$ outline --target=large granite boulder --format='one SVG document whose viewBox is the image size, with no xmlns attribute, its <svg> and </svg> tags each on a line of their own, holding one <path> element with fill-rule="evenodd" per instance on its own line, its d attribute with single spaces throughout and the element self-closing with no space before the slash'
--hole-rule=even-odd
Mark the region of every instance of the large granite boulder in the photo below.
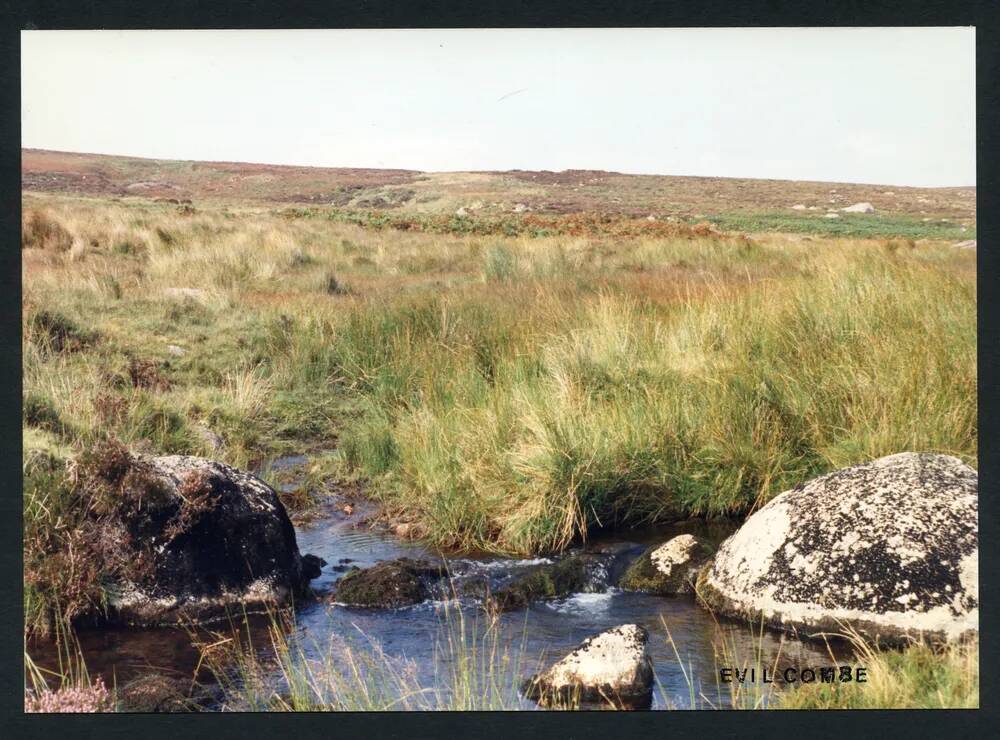
<svg viewBox="0 0 1000 740">
<path fill-rule="evenodd" d="M 867 639 L 895 645 L 918 633 L 931 640 L 956 639 L 978 631 L 978 480 L 976 471 L 954 457 L 934 454 L 901 453 L 825 475 L 777 496 L 748 519 L 724 544 L 698 579 L 698 595 L 713 609 L 725 615 L 762 620 L 772 627 L 808 636 L 854 629 Z"/>
<path fill-rule="evenodd" d="M 648 632 L 642 627 L 632 623 L 613 628 L 587 639 L 568 655 L 543 672 L 532 676 L 522 683 L 522 692 L 528 698 L 534 699 L 543 705 L 572 706 L 576 704 L 604 704 L 623 709 L 645 709 L 651 707 L 653 678 L 652 662 L 647 650 Z"/>
<path fill-rule="evenodd" d="M 317 576 L 323 561 L 311 555 L 303 557 L 298 550 L 294 529 L 275 491 L 253 475 L 212 460 L 180 455 L 153 457 L 122 454 L 120 464 L 102 471 L 103 484 L 113 488 L 117 497 L 115 516 L 106 518 L 108 550 L 130 560 L 130 567 L 120 567 L 121 578 L 110 590 L 109 615 L 113 620 L 135 625 L 158 625 L 184 620 L 198 621 L 223 616 L 228 610 L 252 612 L 287 603 L 295 594 L 303 592 L 310 579 Z"/>
<path fill-rule="evenodd" d="M 705 542 L 690 534 L 682 534 L 666 542 L 651 546 L 631 564 L 619 583 L 620 588 L 627 591 L 636 591 L 660 595 L 672 595 L 692 592 L 699 569 L 711 558 L 712 550 Z"/>
</svg>

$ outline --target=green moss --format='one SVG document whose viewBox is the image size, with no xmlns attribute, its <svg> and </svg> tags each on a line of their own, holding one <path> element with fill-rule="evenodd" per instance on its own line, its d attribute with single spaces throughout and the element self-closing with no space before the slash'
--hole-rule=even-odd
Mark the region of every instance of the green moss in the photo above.
<svg viewBox="0 0 1000 740">
<path fill-rule="evenodd" d="M 569 556 L 555 563 L 533 567 L 531 571 L 517 578 L 512 582 L 494 592 L 492 599 L 495 606 L 502 611 L 521 609 L 536 601 L 557 598 L 582 590 L 586 585 L 586 559 L 581 556 Z"/>
<path fill-rule="evenodd" d="M 425 562 L 403 558 L 397 560 L 381 562 L 369 568 L 352 570 L 343 576 L 337 583 L 333 597 L 335 601 L 354 606 L 382 608 L 394 608 L 418 603 L 429 597 L 430 591 L 425 581 L 428 577 L 441 575 L 439 569 Z"/>
</svg>

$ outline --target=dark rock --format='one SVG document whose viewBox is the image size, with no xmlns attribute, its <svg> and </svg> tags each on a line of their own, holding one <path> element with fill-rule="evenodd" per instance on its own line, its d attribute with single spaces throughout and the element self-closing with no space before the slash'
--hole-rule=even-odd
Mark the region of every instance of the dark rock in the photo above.
<svg viewBox="0 0 1000 740">
<path fill-rule="evenodd" d="M 744 617 L 805 636 L 840 633 L 849 626 L 869 640 L 898 645 L 917 633 L 931 639 L 958 639 L 978 632 L 978 473 L 955 457 L 933 454 L 901 453 L 825 475 L 779 495 L 753 515 L 720 548 L 712 563 L 698 578 L 697 593 L 711 608 L 728 616 Z"/>
<path fill-rule="evenodd" d="M 323 566 L 327 565 L 327 561 L 317 556 L 311 554 L 302 555 L 302 576 L 310 580 L 317 578 L 321 575 L 321 570 Z"/>
<path fill-rule="evenodd" d="M 493 606 L 500 611 L 507 611 L 524 608 L 534 601 L 558 598 L 584 590 L 588 584 L 589 567 L 594 563 L 593 559 L 583 555 L 572 555 L 553 563 L 534 566 L 505 585 L 493 592 L 491 599 Z"/>
<path fill-rule="evenodd" d="M 393 608 L 416 604 L 431 597 L 431 584 L 443 575 L 442 566 L 426 561 L 401 558 L 396 560 L 385 561 L 364 569 L 354 568 L 344 575 L 337 583 L 332 597 L 334 601 L 352 606 L 383 608 Z"/>
<path fill-rule="evenodd" d="M 147 489 L 139 514 L 124 518 L 122 537 L 135 551 L 135 560 L 148 559 L 148 567 L 134 570 L 113 591 L 109 610 L 112 620 L 137 625 L 153 625 L 185 620 L 197 621 L 222 616 L 231 606 L 252 612 L 288 602 L 293 594 L 304 591 L 316 570 L 318 558 L 302 558 L 297 546 L 294 529 L 275 491 L 257 477 L 215 461 L 195 457 L 174 455 L 159 457 L 130 457 L 131 474 L 141 476 Z"/>
</svg>

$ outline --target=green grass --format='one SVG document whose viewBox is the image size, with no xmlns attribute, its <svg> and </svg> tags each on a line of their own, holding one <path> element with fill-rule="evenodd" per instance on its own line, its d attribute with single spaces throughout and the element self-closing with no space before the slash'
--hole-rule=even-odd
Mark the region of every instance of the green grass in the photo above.
<svg viewBox="0 0 1000 740">
<path fill-rule="evenodd" d="M 978 640 L 970 643 L 952 644 L 941 648 L 919 643 L 900 651 L 879 651 L 861 642 L 856 642 L 856 665 L 867 667 L 867 681 L 863 683 L 814 683 L 800 686 L 797 690 L 785 692 L 777 706 L 784 709 L 950 709 L 979 707 L 979 677 Z"/>
<path fill-rule="evenodd" d="M 707 299 L 663 307 L 611 291 L 557 298 L 529 291 L 486 310 L 480 297 L 437 297 L 364 308 L 350 314 L 331 353 L 348 390 L 359 397 L 365 412 L 343 434 L 346 459 L 379 482 L 375 489 L 387 504 L 418 515 L 430 537 L 440 544 L 480 547 L 525 553 L 559 548 L 590 527 L 694 515 L 738 514 L 781 490 L 828 470 L 904 450 L 933 450 L 957 454 L 974 463 L 976 445 L 975 298 L 972 285 L 926 265 L 896 262 L 875 251 L 770 286 L 766 280 L 749 290 L 723 290 Z"/>
<path fill-rule="evenodd" d="M 774 232 L 810 234 L 830 237 L 965 240 L 976 239 L 976 226 L 936 218 L 926 221 L 915 217 L 899 215 L 859 214 L 842 214 L 836 219 L 827 219 L 821 210 L 807 216 L 784 213 L 739 214 L 720 214 L 697 220 L 708 220 L 724 230 L 746 231 L 751 233 Z"/>
</svg>

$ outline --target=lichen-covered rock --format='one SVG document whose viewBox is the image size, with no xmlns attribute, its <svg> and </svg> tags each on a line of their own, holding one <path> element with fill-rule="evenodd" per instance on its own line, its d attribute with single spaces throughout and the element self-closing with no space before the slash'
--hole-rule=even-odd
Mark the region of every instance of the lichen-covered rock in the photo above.
<svg viewBox="0 0 1000 740">
<path fill-rule="evenodd" d="M 918 633 L 930 639 L 957 639 L 978 630 L 978 479 L 975 471 L 954 457 L 932 454 L 901 453 L 831 473 L 781 494 L 751 516 L 737 532 L 723 543 L 711 564 L 698 578 L 698 593 L 710 607 L 724 614 L 765 620 L 770 626 L 809 636 L 821 633 L 842 633 L 847 625 L 868 639 L 891 645 Z"/>
<path fill-rule="evenodd" d="M 691 534 L 684 534 L 673 538 L 665 543 L 652 546 L 630 565 L 619 584 L 623 590 L 636 591 L 660 595 L 671 595 L 692 592 L 698 571 L 711 557 L 712 551 L 708 545 Z"/>
<path fill-rule="evenodd" d="M 650 707 L 652 698 L 653 670 L 651 659 L 647 651 L 648 633 L 643 627 L 633 624 L 613 628 L 587 639 L 568 655 L 540 674 L 536 674 L 522 683 L 522 691 L 526 697 L 537 700 L 543 705 L 606 704 L 619 708 L 645 709 Z"/>
<path fill-rule="evenodd" d="M 492 593 L 490 602 L 498 611 L 508 611 L 524 608 L 535 601 L 559 598 L 584 590 L 588 586 L 590 569 L 596 562 L 596 558 L 579 555 L 572 555 L 553 563 L 542 564 L 532 567 Z"/>
<path fill-rule="evenodd" d="M 335 602 L 351 606 L 382 608 L 396 608 L 422 602 L 431 597 L 431 583 L 445 575 L 442 566 L 426 561 L 401 558 L 396 560 L 384 561 L 367 568 L 354 568 L 343 576 L 337 583 L 332 596 Z"/>
<path fill-rule="evenodd" d="M 253 475 L 213 460 L 172 454 L 160 457 L 133 456 L 128 460 L 133 476 L 144 481 L 131 495 L 142 497 L 134 514 L 122 518 L 122 535 L 135 550 L 135 558 L 149 560 L 145 568 L 136 568 L 112 590 L 110 609 L 113 620 L 136 625 L 157 625 L 183 620 L 202 620 L 221 616 L 231 607 L 252 612 L 287 603 L 294 594 L 303 591 L 323 561 L 310 555 L 304 560 L 298 549 L 294 529 L 275 491 Z"/>
</svg>

